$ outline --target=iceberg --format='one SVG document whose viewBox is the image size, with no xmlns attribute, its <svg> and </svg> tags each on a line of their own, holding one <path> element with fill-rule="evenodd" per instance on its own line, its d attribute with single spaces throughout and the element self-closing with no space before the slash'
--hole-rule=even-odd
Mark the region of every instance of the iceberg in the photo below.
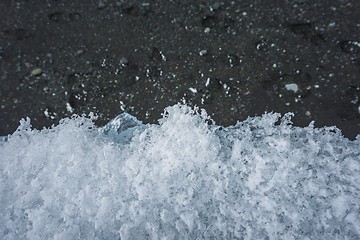
<svg viewBox="0 0 360 240">
<path fill-rule="evenodd" d="M 22 120 L 17 130 L 0 143 L 0 239 L 231 239 L 360 239 L 360 136 L 352 141 L 343 137 L 337 127 L 316 128 L 311 124 L 305 128 L 293 126 L 290 114 L 267 113 L 258 117 L 251 117 L 230 127 L 217 126 L 204 110 L 190 107 L 182 103 L 166 108 L 158 124 L 145 124 L 128 114 L 121 114 L 103 127 L 94 126 L 94 117 L 75 116 L 61 120 L 57 126 L 38 130 L 31 127 L 30 119 Z"/>
</svg>

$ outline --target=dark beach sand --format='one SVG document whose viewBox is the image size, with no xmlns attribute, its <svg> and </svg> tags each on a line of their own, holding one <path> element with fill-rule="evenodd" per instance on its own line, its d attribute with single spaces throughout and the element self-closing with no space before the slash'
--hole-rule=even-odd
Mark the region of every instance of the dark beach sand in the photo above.
<svg viewBox="0 0 360 240">
<path fill-rule="evenodd" d="M 294 120 L 295 125 L 304 126 L 315 120 L 315 127 L 337 125 L 346 137 L 353 139 L 360 131 L 360 1 L 321 0 L 317 1 L 275 1 L 271 0 L 255 1 L 137 1 L 123 0 L 63 1 L 47 0 L 29 1 L 1 0 L 0 5 L 0 135 L 10 134 L 16 129 L 20 118 L 29 116 L 35 128 L 56 124 L 62 118 L 77 113 L 96 112 L 99 116 L 98 125 L 103 124 L 121 112 L 126 111 L 145 122 L 156 122 L 165 107 L 176 103 L 184 98 L 191 104 L 205 108 L 218 124 L 230 125 L 249 117 L 272 111 L 283 113 L 295 112 Z"/>
</svg>

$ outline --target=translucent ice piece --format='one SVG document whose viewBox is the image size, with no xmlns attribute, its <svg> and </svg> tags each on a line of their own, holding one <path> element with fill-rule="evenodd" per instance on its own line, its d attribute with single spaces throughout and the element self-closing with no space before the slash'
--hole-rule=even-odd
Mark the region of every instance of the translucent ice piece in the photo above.
<svg viewBox="0 0 360 240">
<path fill-rule="evenodd" d="M 108 137 L 112 138 L 114 141 L 122 143 L 126 143 L 130 141 L 133 136 L 134 131 L 137 129 L 141 129 L 144 125 L 143 123 L 133 116 L 127 113 L 121 113 L 113 119 L 107 124 L 103 127 L 99 129 L 102 132 Z"/>
</svg>

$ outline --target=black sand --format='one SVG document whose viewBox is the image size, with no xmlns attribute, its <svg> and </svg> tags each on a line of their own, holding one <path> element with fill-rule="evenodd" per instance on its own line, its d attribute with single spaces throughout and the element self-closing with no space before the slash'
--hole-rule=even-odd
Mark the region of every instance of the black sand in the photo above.
<svg viewBox="0 0 360 240">
<path fill-rule="evenodd" d="M 295 113 L 294 124 L 304 126 L 314 119 L 316 126 L 337 125 L 346 137 L 353 138 L 360 133 L 360 1 L 329 0 L 309 1 L 276 1 L 272 0 L 254 1 L 139 1 L 123 0 L 84 1 L 78 0 L 68 1 L 52 0 L 24 1 L 2 0 L 0 4 L 0 135 L 10 134 L 16 129 L 20 118 L 28 116 L 32 119 L 33 126 L 37 128 L 57 123 L 61 118 L 77 113 L 97 112 L 100 117 L 98 124 L 103 124 L 120 112 L 127 111 L 145 122 L 156 122 L 165 107 L 179 102 L 182 98 L 207 110 L 218 124 L 229 125 L 248 117 L 272 111 L 284 113 L 291 111 Z M 287 90 L 285 86 L 298 86 L 298 92 Z"/>
</svg>

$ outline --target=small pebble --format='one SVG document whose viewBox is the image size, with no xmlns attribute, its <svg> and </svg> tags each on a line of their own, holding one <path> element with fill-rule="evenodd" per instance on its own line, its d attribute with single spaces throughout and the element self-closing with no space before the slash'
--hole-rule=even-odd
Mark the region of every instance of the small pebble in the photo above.
<svg viewBox="0 0 360 240">
<path fill-rule="evenodd" d="M 123 56 L 120 60 L 120 63 L 122 66 L 126 66 L 128 64 L 128 60 L 124 57 Z"/>
<path fill-rule="evenodd" d="M 305 114 L 305 116 L 310 117 L 311 116 L 311 112 L 310 111 L 306 111 Z"/>
<path fill-rule="evenodd" d="M 216 2 L 210 6 L 210 10 L 213 11 L 218 10 L 220 7 L 220 3 Z"/>
<path fill-rule="evenodd" d="M 106 7 L 106 6 L 105 2 L 101 1 L 99 1 L 98 4 L 98 9 L 102 9 Z"/>
<path fill-rule="evenodd" d="M 48 61 L 51 65 L 53 62 L 53 57 L 51 53 L 48 53 L 47 55 Z"/>
<path fill-rule="evenodd" d="M 42 69 L 40 68 L 36 68 L 32 70 L 31 73 L 32 76 L 38 76 L 42 74 Z"/>
</svg>

